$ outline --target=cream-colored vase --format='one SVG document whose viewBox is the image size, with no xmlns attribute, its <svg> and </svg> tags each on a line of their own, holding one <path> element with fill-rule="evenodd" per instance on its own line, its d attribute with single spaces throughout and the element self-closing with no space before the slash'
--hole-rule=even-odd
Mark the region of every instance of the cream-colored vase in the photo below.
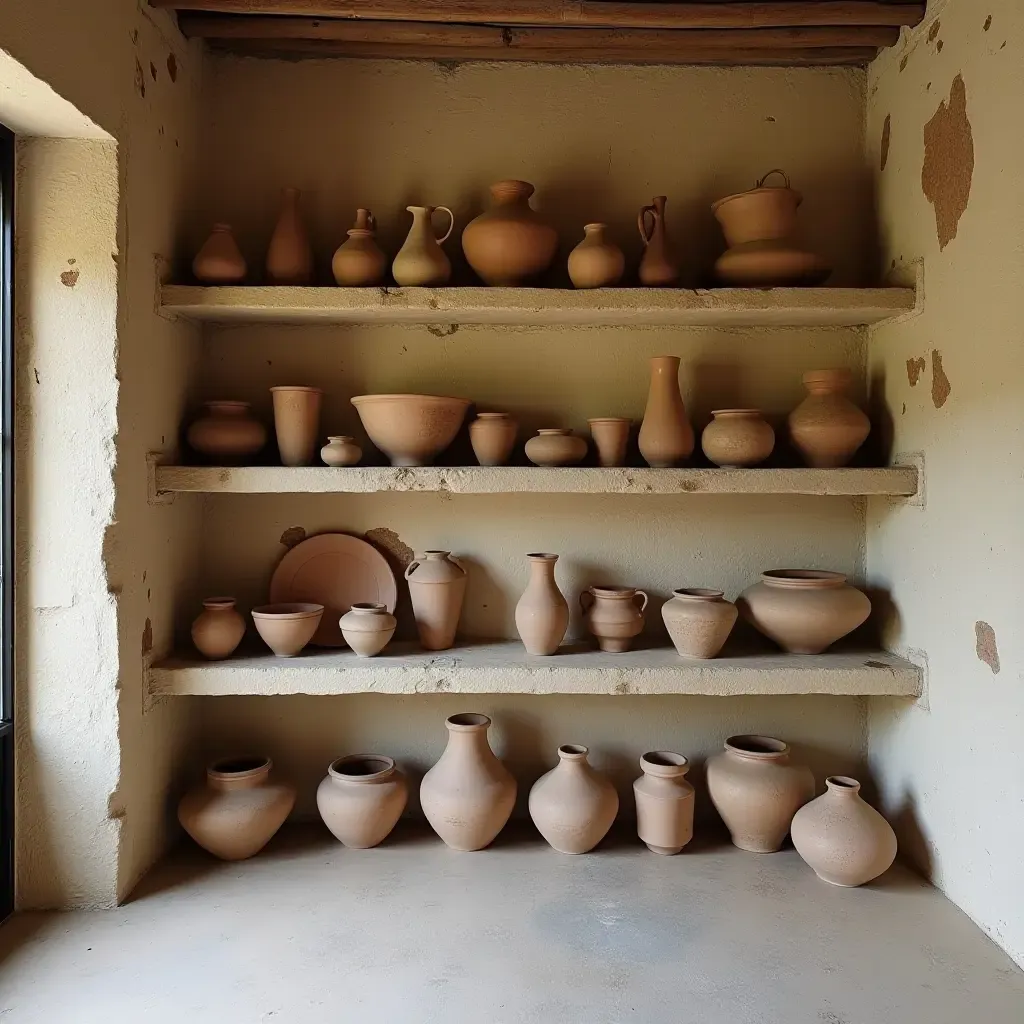
<svg viewBox="0 0 1024 1024">
<path fill-rule="evenodd" d="M 776 738 L 744 735 L 731 737 L 726 741 L 724 751 L 709 758 L 706 768 L 706 781 L 711 801 L 727 826 L 734 844 L 741 849 L 757 853 L 771 853 L 780 848 L 789 830 L 794 815 L 800 807 L 813 797 L 814 781 L 809 768 L 789 764 L 789 746 Z"/>
<path fill-rule="evenodd" d="M 281 210 L 268 249 L 266 260 L 267 281 L 275 285 L 295 285 L 302 286 L 310 284 L 313 274 L 313 254 L 308 234 L 299 209 L 299 189 L 286 188 L 282 190 Z"/>
<path fill-rule="evenodd" d="M 638 226 L 644 245 L 644 251 L 638 271 L 640 282 L 649 287 L 667 287 L 677 284 L 679 276 L 679 268 L 670 246 L 665 223 L 665 208 L 668 197 L 661 196 L 653 198 L 651 205 L 643 207 L 638 216 Z"/>
<path fill-rule="evenodd" d="M 661 855 L 676 855 L 692 839 L 695 798 L 694 788 L 684 778 L 690 767 L 687 758 L 679 754 L 666 751 L 650 751 L 641 756 L 639 764 L 644 774 L 633 782 L 636 807 L 638 836 L 652 852 Z"/>
<path fill-rule="evenodd" d="M 597 450 L 599 464 L 603 467 L 617 467 L 625 465 L 631 422 L 628 418 L 612 417 L 588 418 L 591 435 Z"/>
<path fill-rule="evenodd" d="M 339 246 L 332 259 L 332 272 L 338 286 L 361 287 L 376 286 L 384 283 L 388 262 L 386 256 L 375 241 L 376 221 L 371 211 L 359 208 L 354 226 L 347 231 L 347 240 Z"/>
<path fill-rule="evenodd" d="M 462 851 L 475 851 L 488 846 L 506 824 L 514 806 L 517 788 L 515 780 L 489 746 L 487 734 L 491 721 L 485 714 L 464 713 L 451 716 L 445 721 L 449 736 L 446 748 L 440 759 L 424 776 L 420 789 L 420 803 L 427 821 L 449 847 Z"/>
<path fill-rule="evenodd" d="M 356 602 L 338 621 L 344 640 L 358 657 L 374 657 L 384 649 L 394 634 L 397 624 L 395 616 L 387 612 L 385 604 Z"/>
<path fill-rule="evenodd" d="M 870 433 L 870 422 L 866 414 L 844 395 L 852 380 L 851 371 L 844 369 L 825 369 L 806 372 L 802 381 L 810 394 L 790 413 L 788 423 L 791 440 L 809 466 L 820 468 L 842 467 L 848 464 Z"/>
<path fill-rule="evenodd" d="M 206 415 L 193 422 L 188 429 L 187 438 L 190 446 L 205 456 L 236 463 L 260 452 L 267 442 L 267 432 L 264 426 L 252 416 L 249 402 L 216 400 L 205 402 Z"/>
<path fill-rule="evenodd" d="M 272 764 L 269 758 L 254 757 L 223 760 L 212 765 L 207 771 L 205 784 L 188 792 L 178 804 L 178 821 L 193 840 L 213 855 L 224 860 L 242 860 L 257 854 L 277 832 L 293 808 L 296 794 L 293 786 L 269 780 Z"/>
<path fill-rule="evenodd" d="M 604 587 L 592 586 L 579 594 L 579 602 L 587 629 L 596 639 L 600 650 L 611 653 L 620 653 L 628 651 L 634 638 L 642 631 L 644 622 L 643 616 L 648 603 L 648 596 L 643 590 L 627 587 Z"/>
<path fill-rule="evenodd" d="M 527 459 L 539 467 L 562 467 L 579 463 L 587 454 L 587 444 L 585 440 L 573 434 L 571 430 L 560 428 L 547 428 L 538 430 L 538 434 L 526 442 L 524 448 Z"/>
<path fill-rule="evenodd" d="M 697 659 L 712 659 L 718 655 L 732 631 L 738 616 L 736 605 L 724 600 L 723 591 L 701 588 L 684 588 L 673 590 L 673 597 L 662 606 L 662 617 L 672 642 L 680 656 Z"/>
<path fill-rule="evenodd" d="M 204 657 L 211 660 L 219 660 L 229 657 L 238 646 L 245 634 L 245 621 L 236 608 L 236 599 L 232 597 L 214 597 L 203 600 L 203 611 L 193 622 L 191 628 L 191 637 L 195 646 Z"/>
<path fill-rule="evenodd" d="M 791 828 L 793 843 L 802 858 L 822 880 L 838 886 L 853 887 L 862 885 L 879 876 L 891 866 L 897 853 L 897 840 L 893 829 L 882 815 L 859 796 L 860 782 L 844 775 L 826 778 L 826 792 L 803 806 L 794 817 Z"/>
<path fill-rule="evenodd" d="M 625 259 L 621 249 L 606 238 L 607 225 L 602 223 L 591 223 L 584 226 L 585 237 L 571 252 L 568 259 L 568 272 L 575 289 L 588 289 L 614 286 L 621 280 L 625 267 Z"/>
<path fill-rule="evenodd" d="M 276 435 L 282 466 L 307 466 L 312 463 L 319 434 L 319 420 L 323 392 L 319 388 L 303 386 L 277 386 L 270 389 L 272 394 Z"/>
<path fill-rule="evenodd" d="M 582 854 L 590 851 L 604 838 L 614 822 L 619 808 L 618 794 L 611 782 L 589 764 L 587 746 L 563 745 L 558 748 L 559 764 L 534 783 L 529 793 L 529 813 L 539 832 L 556 851 L 567 854 Z"/>
<path fill-rule="evenodd" d="M 530 562 L 530 578 L 527 587 L 516 606 L 515 619 L 518 632 L 529 654 L 547 656 L 555 653 L 563 640 L 568 626 L 569 614 L 568 606 L 556 583 L 554 570 L 559 555 L 547 553 L 533 553 L 526 555 Z"/>
<path fill-rule="evenodd" d="M 355 849 L 367 849 L 377 846 L 390 834 L 405 809 L 408 793 L 407 780 L 391 757 L 372 754 L 358 754 L 338 758 L 330 764 L 327 774 L 317 788 L 316 801 L 320 815 L 330 831 L 344 846 Z"/>
<path fill-rule="evenodd" d="M 404 287 L 431 287 L 445 285 L 451 277 L 451 264 L 441 245 L 450 235 L 454 227 L 454 214 L 445 206 L 408 206 L 407 210 L 413 215 L 413 222 L 406 240 L 396 256 L 392 266 L 392 272 L 397 284 Z M 439 238 L 435 235 L 432 223 L 432 216 L 437 209 L 449 215 L 450 221 L 447 231 Z"/>
<path fill-rule="evenodd" d="M 470 442 L 480 466 L 501 466 L 506 464 L 514 448 L 518 427 L 516 421 L 506 413 L 496 412 L 486 412 L 478 414 L 469 427 Z"/>
<path fill-rule="evenodd" d="M 755 409 L 729 409 L 712 411 L 713 419 L 705 428 L 702 434 L 702 450 L 711 462 L 723 468 L 738 468 L 755 466 L 765 461 L 772 453 L 775 441 L 774 429 L 764 420 L 760 411 Z"/>
<path fill-rule="evenodd" d="M 686 413 L 679 387 L 678 378 L 680 359 L 675 356 L 657 356 L 650 359 L 651 377 L 646 408 L 638 439 L 641 454 L 651 467 L 662 468 L 676 466 L 691 455 L 694 445 L 694 434 Z"/>
<path fill-rule="evenodd" d="M 206 285 L 225 285 L 240 284 L 244 281 L 247 270 L 246 262 L 236 242 L 229 224 L 219 223 L 214 225 L 211 233 L 194 258 L 192 265 L 193 272 L 197 280 Z"/>
<path fill-rule="evenodd" d="M 404 574 L 409 586 L 414 616 L 421 645 L 427 650 L 445 650 L 453 646 L 466 589 L 467 577 L 465 569 L 447 551 L 431 550 L 419 555 L 407 567 Z"/>
<path fill-rule="evenodd" d="M 321 459 L 326 465 L 337 468 L 354 466 L 361 460 L 362 450 L 351 436 L 333 435 L 328 437 L 328 444 L 322 447 L 320 451 Z"/>
</svg>

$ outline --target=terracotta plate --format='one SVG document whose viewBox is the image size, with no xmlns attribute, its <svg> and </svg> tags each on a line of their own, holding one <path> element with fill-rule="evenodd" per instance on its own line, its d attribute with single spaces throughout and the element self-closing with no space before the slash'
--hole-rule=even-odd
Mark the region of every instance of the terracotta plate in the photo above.
<svg viewBox="0 0 1024 1024">
<path fill-rule="evenodd" d="M 325 609 L 321 622 L 310 643 L 322 646 L 345 646 L 338 621 L 356 602 L 383 603 L 389 612 L 394 612 L 397 599 L 397 588 L 395 578 L 384 556 L 368 542 L 347 534 L 328 533 L 315 536 L 295 546 L 283 558 L 273 574 L 270 586 L 269 601 L 273 603 L 311 602 L 323 604 Z"/>
</svg>

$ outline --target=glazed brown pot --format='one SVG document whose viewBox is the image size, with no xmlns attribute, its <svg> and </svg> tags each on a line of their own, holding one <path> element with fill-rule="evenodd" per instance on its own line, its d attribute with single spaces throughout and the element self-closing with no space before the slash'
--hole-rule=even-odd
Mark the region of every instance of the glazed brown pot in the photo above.
<svg viewBox="0 0 1024 1024">
<path fill-rule="evenodd" d="M 319 422 L 323 391 L 319 388 L 303 386 L 277 386 L 271 388 L 274 412 L 275 431 L 282 465 L 294 467 L 311 465 L 316 451 L 319 432 Z"/>
<path fill-rule="evenodd" d="M 309 285 L 313 275 L 313 254 L 308 234 L 299 209 L 299 190 L 295 188 L 283 188 L 280 212 L 267 252 L 266 263 L 267 280 L 273 285 Z"/>
<path fill-rule="evenodd" d="M 257 631 L 266 644 L 278 657 L 291 657 L 297 655 L 311 640 L 319 625 L 324 612 L 324 605 L 312 603 L 281 603 L 257 607 L 251 612 Z"/>
<path fill-rule="evenodd" d="M 809 466 L 821 468 L 841 467 L 848 464 L 870 433 L 870 422 L 866 414 L 844 395 L 853 377 L 848 369 L 827 369 L 809 371 L 803 375 L 803 382 L 809 393 L 806 399 L 790 413 L 788 424 L 791 440 Z"/>
<path fill-rule="evenodd" d="M 657 356 L 650 359 L 651 377 L 646 408 L 638 439 L 641 454 L 651 467 L 675 467 L 691 455 L 694 445 L 694 433 L 688 420 L 679 387 L 678 378 L 680 359 L 675 356 Z"/>
<path fill-rule="evenodd" d="M 568 259 L 568 272 L 571 281 L 576 289 L 588 289 L 614 286 L 621 280 L 625 267 L 625 258 L 620 248 L 606 238 L 607 225 L 600 223 L 591 223 L 584 226 L 585 237 L 571 252 Z"/>
<path fill-rule="evenodd" d="M 711 462 L 723 468 L 737 468 L 755 466 L 766 460 L 773 451 L 775 439 L 774 430 L 764 419 L 760 411 L 755 409 L 729 409 L 712 411 L 713 420 L 705 427 L 702 436 L 702 449 Z"/>
<path fill-rule="evenodd" d="M 687 758 L 677 753 L 665 751 L 650 751 L 641 756 L 639 764 L 644 774 L 633 783 L 636 806 L 638 836 L 652 852 L 661 855 L 675 855 L 692 840 L 695 797 L 694 788 L 684 779 L 689 767 Z"/>
<path fill-rule="evenodd" d="M 526 442 L 524 448 L 527 459 L 539 467 L 562 467 L 579 463 L 587 454 L 587 443 L 584 439 L 573 434 L 571 430 L 559 428 L 539 429 L 535 436 Z"/>
<path fill-rule="evenodd" d="M 480 466 L 501 466 L 506 464 L 514 448 L 518 427 L 516 421 L 506 413 L 496 412 L 483 412 L 478 414 L 469 427 L 470 442 Z"/>
<path fill-rule="evenodd" d="M 327 774 L 318 787 L 316 797 L 319 813 L 330 831 L 344 846 L 355 849 L 368 849 L 376 846 L 390 834 L 405 809 L 408 793 L 406 778 L 390 757 L 372 754 L 358 754 L 338 758 L 330 764 Z"/>
<path fill-rule="evenodd" d="M 700 588 L 673 590 L 673 597 L 662 606 L 662 617 L 673 644 L 680 656 L 698 659 L 711 659 L 716 657 L 723 647 L 735 624 L 738 614 L 736 605 L 724 600 L 722 591 Z"/>
<path fill-rule="evenodd" d="M 421 645 L 427 650 L 445 650 L 453 646 L 465 594 L 467 579 L 466 571 L 447 551 L 433 550 L 417 556 L 407 567 L 404 574 L 409 586 L 414 616 Z"/>
<path fill-rule="evenodd" d="M 527 555 L 530 562 L 530 577 L 528 585 L 516 606 L 515 615 L 517 630 L 528 652 L 534 655 L 551 655 L 555 653 L 563 640 L 568 626 L 569 614 L 568 606 L 556 583 L 554 569 L 559 555 L 547 553 L 532 553 Z"/>
<path fill-rule="evenodd" d="M 644 615 L 648 602 L 648 596 L 644 591 L 629 587 L 607 587 L 591 586 L 579 595 L 579 602 L 587 629 L 596 639 L 600 650 L 612 653 L 628 652 L 633 640 L 643 629 Z"/>
<path fill-rule="evenodd" d="M 203 403 L 207 414 L 192 423 L 188 430 L 187 437 L 189 444 L 193 449 L 210 458 L 217 458 L 229 461 L 233 464 L 259 453 L 266 444 L 267 432 L 263 424 L 252 416 L 249 402 L 216 400 Z"/>
<path fill-rule="evenodd" d="M 376 221 L 371 211 L 359 208 L 354 226 L 347 231 L 347 240 L 339 246 L 332 259 L 332 272 L 338 286 L 359 287 L 377 286 L 384 282 L 389 261 L 375 241 Z"/>
<path fill-rule="evenodd" d="M 213 597 L 203 600 L 204 611 L 193 621 L 191 628 L 191 637 L 195 646 L 206 659 L 217 660 L 229 657 L 238 646 L 245 634 L 245 622 L 236 607 L 236 600 L 232 597 Z"/>
<path fill-rule="evenodd" d="M 209 285 L 235 285 L 243 283 L 247 270 L 246 262 L 234 238 L 231 226 L 223 222 L 214 225 L 210 235 L 197 253 L 192 264 L 193 273 L 199 282 Z"/>
</svg>

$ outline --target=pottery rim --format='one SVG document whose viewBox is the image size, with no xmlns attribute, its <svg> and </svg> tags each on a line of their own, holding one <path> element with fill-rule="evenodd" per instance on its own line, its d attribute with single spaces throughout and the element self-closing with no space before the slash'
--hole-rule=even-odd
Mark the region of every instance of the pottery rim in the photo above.
<svg viewBox="0 0 1024 1024">
<path fill-rule="evenodd" d="M 802 383 L 809 388 L 815 385 L 832 387 L 843 389 L 849 386 L 852 381 L 852 372 L 846 368 L 839 367 L 837 368 L 829 368 L 806 371 L 802 376 Z"/>
<path fill-rule="evenodd" d="M 532 553 L 527 553 L 526 557 L 531 561 L 536 562 L 556 562 L 560 556 L 554 553 L 534 552 Z"/>
<path fill-rule="evenodd" d="M 266 604 L 253 609 L 251 613 L 254 618 L 278 620 L 286 620 L 307 618 L 323 614 L 324 606 L 320 604 L 299 602 Z"/>
<path fill-rule="evenodd" d="M 273 766 L 271 758 L 258 755 L 243 755 L 232 757 L 222 758 L 209 765 L 206 772 L 207 778 L 211 783 L 224 783 L 244 782 L 258 779 L 269 774 Z"/>
<path fill-rule="evenodd" d="M 445 721 L 447 729 L 451 732 L 475 732 L 488 729 L 491 724 L 491 720 L 488 716 L 481 713 L 459 713 L 448 717 Z"/>
<path fill-rule="evenodd" d="M 568 428 L 540 428 L 536 431 L 538 435 L 546 435 L 569 436 L 572 434 L 572 430 Z"/>
<path fill-rule="evenodd" d="M 479 420 L 490 421 L 496 421 L 507 420 L 511 418 L 509 413 L 501 412 L 477 412 L 475 421 Z"/>
<path fill-rule="evenodd" d="M 792 193 L 795 197 L 797 208 L 801 205 L 803 197 L 801 193 L 789 185 L 787 177 L 787 186 L 770 186 L 760 185 L 752 189 L 732 194 L 715 201 L 711 207 L 713 213 L 717 212 L 722 206 L 734 200 L 764 194 L 785 191 Z"/>
<path fill-rule="evenodd" d="M 589 751 L 588 746 L 577 744 L 564 744 L 559 746 L 557 752 L 560 759 L 566 761 L 575 762 L 586 761 Z"/>
<path fill-rule="evenodd" d="M 237 604 L 237 599 L 229 596 L 215 596 L 203 599 L 202 604 L 204 608 L 211 610 L 224 610 L 234 608 Z"/>
<path fill-rule="evenodd" d="M 817 589 L 836 588 L 846 585 L 847 578 L 845 574 L 832 571 L 803 569 L 773 569 L 761 573 L 761 581 L 770 586 L 798 589 Z"/>
<path fill-rule="evenodd" d="M 332 443 L 345 443 L 354 441 L 354 437 L 347 435 L 328 435 L 327 440 Z"/>
<path fill-rule="evenodd" d="M 745 758 L 766 761 L 776 761 L 786 758 L 789 753 L 789 746 L 785 742 L 775 738 L 751 734 L 732 736 L 726 739 L 724 746 L 727 751 L 735 755 Z"/>
<path fill-rule="evenodd" d="M 396 764 L 394 759 L 386 755 L 370 754 L 353 754 L 340 757 L 331 762 L 328 768 L 328 773 L 331 778 L 340 782 L 362 784 L 382 781 L 395 774 Z"/>
<path fill-rule="evenodd" d="M 838 793 L 848 795 L 854 795 L 858 793 L 861 788 L 860 782 L 851 776 L 828 776 L 824 782 L 829 790 Z"/>
<path fill-rule="evenodd" d="M 587 419 L 588 425 L 601 424 L 624 424 L 631 425 L 632 419 L 625 417 L 596 417 Z"/>
<path fill-rule="evenodd" d="M 626 586 L 609 586 L 596 585 L 586 588 L 585 592 L 589 592 L 594 596 L 612 600 L 616 599 L 627 600 L 631 600 L 637 594 L 637 588 Z"/>
<path fill-rule="evenodd" d="M 216 411 L 227 412 L 241 412 L 248 411 L 251 407 L 251 403 L 247 401 L 216 399 L 202 402 L 203 406 L 212 412 Z"/>
<path fill-rule="evenodd" d="M 640 766 L 645 774 L 661 778 L 680 778 L 686 775 L 690 767 L 688 759 L 683 755 L 669 751 L 654 750 L 644 753 L 640 758 Z"/>
<path fill-rule="evenodd" d="M 763 414 L 760 409 L 746 408 L 730 408 L 726 409 L 712 410 L 712 417 L 726 417 L 730 416 L 737 417 L 756 417 L 761 418 Z"/>
<path fill-rule="evenodd" d="M 365 612 L 368 618 L 371 614 L 387 613 L 387 606 L 381 603 L 361 602 L 356 602 L 351 605 L 349 610 L 354 611 L 358 613 Z M 362 633 L 370 633 L 393 632 L 395 627 L 392 625 L 387 625 L 381 628 L 366 629 L 354 628 L 351 624 L 343 627 L 343 631 Z"/>
<path fill-rule="evenodd" d="M 272 393 L 281 392 L 298 392 L 323 394 L 323 389 L 313 386 L 285 385 L 282 386 L 274 386 L 269 389 Z"/>
<path fill-rule="evenodd" d="M 522 198 L 528 200 L 535 192 L 535 186 L 529 182 L 517 179 L 506 179 L 494 183 L 488 187 L 491 195 L 495 200 Z"/>
<path fill-rule="evenodd" d="M 679 588 L 672 591 L 673 595 L 681 598 L 685 600 L 708 601 L 721 601 L 724 597 L 724 592 L 713 588 Z"/>
<path fill-rule="evenodd" d="M 466 407 L 472 404 L 470 400 L 456 397 L 405 393 L 390 393 L 386 394 L 373 394 L 354 396 L 350 399 L 351 404 L 357 406 L 374 402 L 414 399 L 432 402 L 450 402 L 459 403 Z"/>
</svg>

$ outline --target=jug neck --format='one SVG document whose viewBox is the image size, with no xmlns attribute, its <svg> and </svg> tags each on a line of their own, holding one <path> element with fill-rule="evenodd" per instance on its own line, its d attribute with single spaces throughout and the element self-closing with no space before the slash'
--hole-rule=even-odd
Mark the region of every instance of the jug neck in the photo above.
<svg viewBox="0 0 1024 1024">
<path fill-rule="evenodd" d="M 787 763 L 789 756 L 789 746 L 784 742 L 775 738 L 753 735 L 742 735 L 728 738 L 725 743 L 725 748 L 729 755 L 744 760 L 762 762 Z"/>
<path fill-rule="evenodd" d="M 207 778 L 209 787 L 221 791 L 236 791 L 253 789 L 265 783 L 272 767 L 272 761 L 268 758 L 252 757 L 250 758 L 238 758 L 216 762 L 207 769 Z"/>
</svg>

